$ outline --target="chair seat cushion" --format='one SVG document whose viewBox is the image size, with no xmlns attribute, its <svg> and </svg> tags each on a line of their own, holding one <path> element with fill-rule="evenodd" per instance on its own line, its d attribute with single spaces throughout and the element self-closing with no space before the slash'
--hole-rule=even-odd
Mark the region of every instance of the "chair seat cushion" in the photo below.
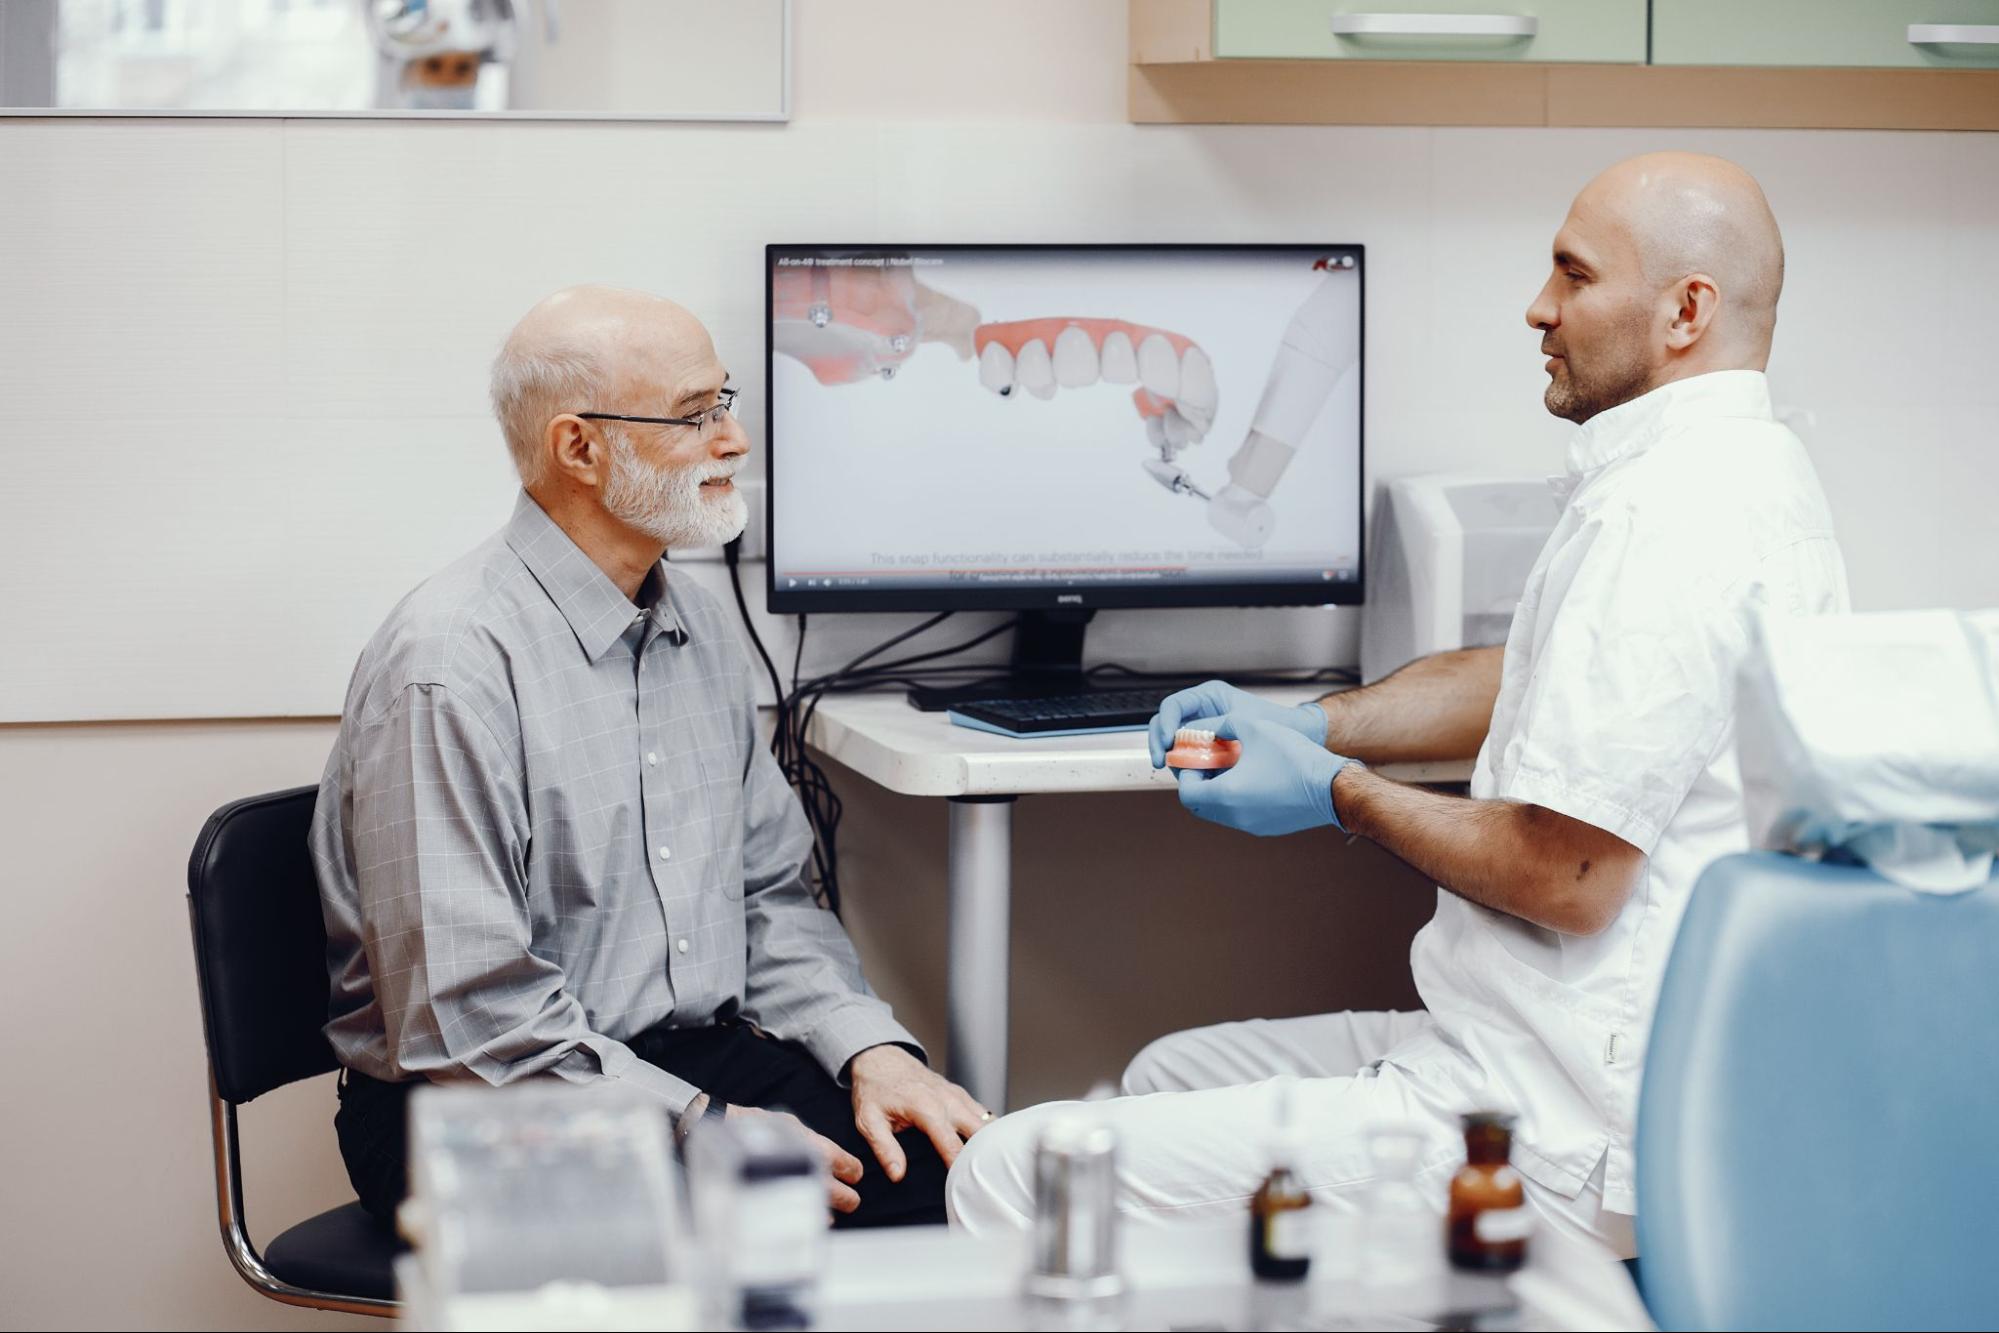
<svg viewBox="0 0 1999 1333">
<path fill-rule="evenodd" d="M 330 1294 L 389 1300 L 395 1299 L 392 1260 L 407 1248 L 392 1231 L 369 1215 L 357 1201 L 315 1216 L 285 1231 L 271 1242 L 265 1253 L 266 1264 L 276 1276 L 293 1285 Z"/>
</svg>

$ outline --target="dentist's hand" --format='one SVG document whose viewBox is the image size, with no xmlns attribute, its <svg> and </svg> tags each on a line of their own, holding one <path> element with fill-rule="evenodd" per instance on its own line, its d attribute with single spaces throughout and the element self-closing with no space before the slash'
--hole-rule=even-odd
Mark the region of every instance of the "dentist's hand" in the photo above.
<svg viewBox="0 0 1999 1333">
<path fill-rule="evenodd" d="M 1317 746 L 1324 745 L 1327 727 L 1326 713 L 1315 701 L 1289 706 L 1272 703 L 1219 680 L 1211 680 L 1168 696 L 1148 726 L 1151 763 L 1156 769 L 1164 766 L 1164 755 L 1171 747 L 1175 731 L 1184 725 L 1208 725 L 1206 721 L 1229 713 L 1240 720 L 1263 722 L 1286 727 Z"/>
<path fill-rule="evenodd" d="M 1330 752 L 1292 727 L 1229 714 L 1212 723 L 1217 737 L 1239 739 L 1243 746 L 1235 766 L 1215 773 L 1182 769 L 1177 776 L 1182 806 L 1200 818 L 1259 836 L 1281 835 L 1326 825 L 1344 830 L 1337 817 L 1332 794 L 1333 780 L 1351 760 Z"/>
</svg>

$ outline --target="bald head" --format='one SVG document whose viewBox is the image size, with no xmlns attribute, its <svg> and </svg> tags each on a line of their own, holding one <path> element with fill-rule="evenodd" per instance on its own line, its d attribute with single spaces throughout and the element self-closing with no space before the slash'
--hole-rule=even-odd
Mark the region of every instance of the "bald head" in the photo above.
<svg viewBox="0 0 1999 1333">
<path fill-rule="evenodd" d="M 1623 235 L 1648 281 L 1663 288 L 1697 272 L 1713 278 L 1722 301 L 1717 330 L 1756 346 L 1766 360 L 1783 279 L 1784 256 L 1779 228 L 1757 181 L 1739 166 L 1720 157 L 1682 152 L 1661 152 L 1636 157 L 1614 165 L 1591 182 L 1578 197 L 1571 210 Z"/>
<path fill-rule="evenodd" d="M 591 411 L 660 416 L 675 415 L 660 397 L 688 380 L 691 391 L 705 387 L 704 370 L 720 385 L 720 370 L 708 332 L 692 314 L 671 300 L 628 289 L 588 285 L 558 291 L 535 305 L 511 331 L 494 362 L 491 383 L 492 404 L 524 484 L 533 488 L 547 472 L 550 422 L 562 415 Z"/>
<path fill-rule="evenodd" d="M 1724 158 L 1664 151 L 1630 159 L 1605 170 L 1578 194 L 1555 242 L 1553 273 L 1528 313 L 1529 323 L 1543 332 L 1543 349 L 1553 355 L 1548 409 L 1577 422 L 1672 380 L 1723 369 L 1762 369 L 1768 361 L 1784 267 L 1781 235 L 1761 188 L 1749 174 Z"/>
<path fill-rule="evenodd" d="M 646 293 L 583 285 L 557 292 L 534 307 L 510 333 L 493 364 L 491 398 L 524 486 L 539 506 L 608 574 L 627 597 L 636 599 L 664 549 L 720 545 L 742 532 L 748 510 L 732 484 L 749 444 L 731 408 L 733 392 L 706 328 L 680 305 Z"/>
</svg>

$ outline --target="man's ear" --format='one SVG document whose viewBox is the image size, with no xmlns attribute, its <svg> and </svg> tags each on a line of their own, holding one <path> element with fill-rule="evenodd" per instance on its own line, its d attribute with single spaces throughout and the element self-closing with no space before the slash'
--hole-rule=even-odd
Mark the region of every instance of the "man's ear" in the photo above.
<svg viewBox="0 0 1999 1333">
<path fill-rule="evenodd" d="M 545 430 L 544 443 L 551 472 L 566 476 L 575 482 L 600 487 L 608 476 L 610 448 L 601 431 L 595 424 L 569 413 L 552 418 Z"/>
<path fill-rule="evenodd" d="M 1718 311 L 1720 294 L 1714 280 L 1706 273 L 1693 273 L 1684 278 L 1670 291 L 1668 299 L 1674 302 L 1667 328 L 1667 347 L 1676 352 L 1689 350 L 1704 336 Z"/>
</svg>

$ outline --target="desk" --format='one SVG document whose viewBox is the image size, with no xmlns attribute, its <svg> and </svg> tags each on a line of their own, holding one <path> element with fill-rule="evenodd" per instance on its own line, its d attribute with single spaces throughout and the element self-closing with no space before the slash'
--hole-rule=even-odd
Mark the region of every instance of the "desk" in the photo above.
<svg viewBox="0 0 1999 1333">
<path fill-rule="evenodd" d="M 1502 1327 L 1649 1332 L 1653 1327 L 1623 1267 L 1597 1246 L 1544 1228 L 1532 1238 L 1527 1266 L 1510 1277 L 1452 1272 L 1441 1264 L 1442 1218 L 1438 1218 L 1433 1262 L 1396 1285 L 1382 1285 L 1363 1214 L 1334 1213 L 1315 1224 L 1311 1273 L 1301 1284 L 1256 1283 L 1247 1269 L 1246 1217 L 1120 1228 L 1119 1265 L 1127 1290 L 1102 1303 L 1065 1304 L 1033 1299 L 1022 1291 L 1030 1252 L 1025 1234 L 975 1237 L 941 1227 L 883 1228 L 831 1234 L 813 1327 L 826 1330 L 1217 1329 Z M 670 1306 L 658 1305 L 661 1289 L 623 1290 L 554 1285 L 495 1306 L 473 1301 L 458 1313 L 462 1327 L 646 1329 L 684 1326 L 703 1301 L 704 1274 L 696 1273 Z M 396 1265 L 404 1328 L 446 1328 L 423 1285 L 424 1267 L 415 1254 L 404 1254 Z"/>
<path fill-rule="evenodd" d="M 1176 781 L 1168 771 L 1152 769 L 1144 732 L 1020 740 L 953 725 L 943 714 L 918 712 L 899 693 L 828 695 L 822 699 L 805 739 L 809 746 L 897 794 L 944 797 L 949 803 L 947 967 L 950 1076 L 991 1109 L 1005 1110 L 1007 1081 L 1011 827 L 1012 803 L 1019 795 L 1150 790 L 1173 791 Z M 1417 783 L 1460 783 L 1470 780 L 1470 762 L 1383 765 L 1376 770 L 1386 777 Z M 1325 694 L 1324 686 L 1286 686 L 1252 691 L 1279 703 L 1301 702 Z"/>
<path fill-rule="evenodd" d="M 1298 1285 L 1256 1283 L 1247 1267 L 1246 1217 L 1158 1226 L 1123 1225 L 1120 1265 L 1130 1289 L 1116 1304 L 1093 1312 L 1039 1304 L 1022 1296 L 1021 1280 L 1029 1265 L 1025 1236 L 973 1237 L 936 1227 L 839 1232 L 831 1237 L 817 1327 L 830 1330 L 890 1330 L 1072 1328 L 1189 1329 L 1508 1327 L 1644 1331 L 1652 1326 L 1624 1268 L 1605 1251 L 1543 1228 L 1531 1241 L 1528 1266 L 1512 1277 L 1458 1273 L 1442 1265 L 1442 1218 L 1437 1221 L 1437 1263 L 1408 1282 L 1388 1287 L 1372 1282 L 1365 1215 L 1335 1214 L 1318 1220 L 1310 1276 Z"/>
</svg>

